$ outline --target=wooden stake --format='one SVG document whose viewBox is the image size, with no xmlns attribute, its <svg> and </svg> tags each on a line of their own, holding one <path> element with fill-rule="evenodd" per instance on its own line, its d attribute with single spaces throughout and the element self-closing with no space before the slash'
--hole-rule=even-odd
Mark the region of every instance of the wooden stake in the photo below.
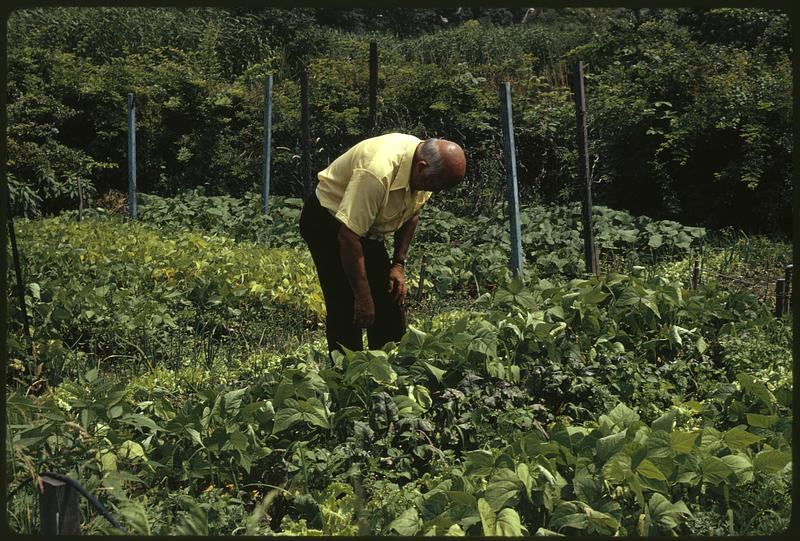
<svg viewBox="0 0 800 541">
<path fill-rule="evenodd" d="M 136 190 L 136 139 L 135 135 L 136 129 L 136 114 L 134 94 L 129 92 L 128 97 L 128 188 L 129 210 L 129 215 L 131 219 L 137 219 Z"/>
<path fill-rule="evenodd" d="M 584 244 L 584 252 L 586 272 L 597 275 L 599 270 L 598 260 L 592 230 L 592 218 L 591 171 L 589 161 L 587 128 L 586 121 L 586 104 L 584 88 L 583 61 L 578 61 L 575 66 L 574 77 L 574 93 L 576 108 L 577 138 L 580 174 L 583 184 L 582 216 Z"/>
<path fill-rule="evenodd" d="M 22 274 L 20 260 L 15 233 L 9 194 L 7 193 L 7 214 L 9 239 L 12 250 L 12 256 L 14 260 L 18 299 L 23 318 L 23 328 L 26 338 L 29 343 L 29 353 L 32 359 L 34 357 L 33 340 L 31 335 L 25 299 L 25 286 Z"/>
<path fill-rule="evenodd" d="M 793 265 L 790 264 L 785 267 L 785 284 L 784 297 L 783 312 L 788 313 L 791 309 L 793 287 L 792 289 L 793 269 Z"/>
<path fill-rule="evenodd" d="M 268 74 L 265 80 L 264 95 L 264 127 L 262 157 L 262 202 L 264 210 L 264 214 L 268 216 L 269 210 L 270 170 L 271 156 L 271 138 L 272 116 L 272 98 L 273 74 Z"/>
<path fill-rule="evenodd" d="M 82 186 L 82 182 L 79 174 L 76 178 L 79 200 L 79 208 L 78 221 L 82 223 L 84 216 L 84 200 Z"/>
<path fill-rule="evenodd" d="M 40 495 L 40 533 L 47 535 L 80 535 L 79 493 L 70 485 L 62 481 L 45 476 L 41 476 L 43 490 Z"/>
<path fill-rule="evenodd" d="M 302 169 L 304 192 L 304 197 L 309 197 L 313 189 L 311 174 L 310 141 L 309 116 L 309 100 L 308 77 L 307 69 L 303 66 L 300 73 L 301 93 L 301 129 L 302 159 Z"/>
<path fill-rule="evenodd" d="M 418 287 L 416 294 L 416 301 L 419 302 L 421 301 L 424 287 L 424 282 L 426 277 L 427 255 L 423 255 L 420 272 Z"/>
<path fill-rule="evenodd" d="M 776 318 L 781 318 L 783 314 L 784 306 L 785 279 L 779 279 L 776 281 L 775 296 L 775 312 Z"/>
<path fill-rule="evenodd" d="M 378 75 L 378 50 L 376 41 L 370 42 L 370 71 L 369 94 L 369 107 L 368 130 L 372 135 L 376 135 L 377 125 L 377 97 Z"/>
</svg>

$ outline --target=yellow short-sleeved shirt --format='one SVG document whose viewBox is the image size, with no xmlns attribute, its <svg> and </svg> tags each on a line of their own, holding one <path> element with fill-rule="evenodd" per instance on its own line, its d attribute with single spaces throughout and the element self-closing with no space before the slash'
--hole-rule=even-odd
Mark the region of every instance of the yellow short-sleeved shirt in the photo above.
<svg viewBox="0 0 800 541">
<path fill-rule="evenodd" d="M 322 206 L 329 210 L 336 218 L 359 236 L 383 240 L 391 233 L 396 231 L 423 206 L 432 193 L 427 191 L 412 191 L 409 185 L 412 159 L 420 139 L 411 135 L 392 133 L 364 140 L 351 148 L 318 174 L 317 196 Z"/>
</svg>

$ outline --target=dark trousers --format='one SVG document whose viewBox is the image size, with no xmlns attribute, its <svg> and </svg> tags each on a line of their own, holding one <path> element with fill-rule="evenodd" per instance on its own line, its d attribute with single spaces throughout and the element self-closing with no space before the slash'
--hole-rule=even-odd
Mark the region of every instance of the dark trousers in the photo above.
<svg viewBox="0 0 800 541">
<path fill-rule="evenodd" d="M 343 346 L 351 350 L 363 350 L 362 331 L 353 325 L 354 301 L 352 290 L 341 262 L 339 241 L 337 236 L 341 223 L 322 207 L 316 195 L 312 194 L 306 201 L 300 219 L 300 231 L 309 248 L 316 267 L 326 306 L 326 334 L 329 351 L 338 350 Z M 361 239 L 368 282 L 375 307 L 375 320 L 373 325 L 367 328 L 369 349 L 379 349 L 389 341 L 399 341 L 406 329 L 404 308 L 393 300 L 389 291 L 389 278 L 390 260 L 383 241 Z"/>
</svg>

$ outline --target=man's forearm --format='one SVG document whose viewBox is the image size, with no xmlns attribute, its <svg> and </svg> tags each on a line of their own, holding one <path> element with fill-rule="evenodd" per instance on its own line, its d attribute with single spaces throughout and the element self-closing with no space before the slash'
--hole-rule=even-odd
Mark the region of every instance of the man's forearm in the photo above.
<svg viewBox="0 0 800 541">
<path fill-rule="evenodd" d="M 356 300 L 364 300 L 371 299 L 371 295 L 369 285 L 367 278 L 362 246 L 361 241 L 359 236 L 350 230 L 346 226 L 342 225 L 339 232 L 338 237 L 342 265 Z"/>
<path fill-rule="evenodd" d="M 393 259 L 405 261 L 410 244 L 419 220 L 419 214 L 417 212 L 398 229 L 394 236 L 394 254 Z"/>
</svg>

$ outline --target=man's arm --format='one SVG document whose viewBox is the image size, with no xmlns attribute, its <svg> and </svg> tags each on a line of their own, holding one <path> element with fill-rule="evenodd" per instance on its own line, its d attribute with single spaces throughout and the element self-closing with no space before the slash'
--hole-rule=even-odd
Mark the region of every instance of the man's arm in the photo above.
<svg viewBox="0 0 800 541">
<path fill-rule="evenodd" d="M 404 266 L 408 249 L 419 220 L 419 213 L 418 211 L 396 231 L 394 238 L 394 251 L 393 262 L 389 272 L 389 289 L 395 301 L 401 304 L 403 303 L 407 292 L 405 281 Z"/>
<path fill-rule="evenodd" d="M 341 262 L 354 296 L 354 325 L 360 328 L 368 327 L 374 322 L 375 310 L 367 278 L 362 246 L 360 236 L 341 223 L 338 234 Z"/>
</svg>

